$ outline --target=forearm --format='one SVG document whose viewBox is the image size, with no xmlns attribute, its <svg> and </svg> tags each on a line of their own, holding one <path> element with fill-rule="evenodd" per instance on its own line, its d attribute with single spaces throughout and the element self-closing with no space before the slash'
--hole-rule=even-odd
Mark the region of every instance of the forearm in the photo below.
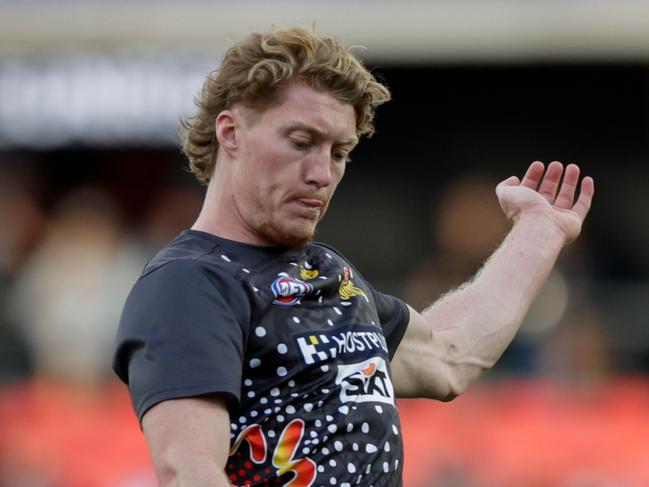
<svg viewBox="0 0 649 487">
<path fill-rule="evenodd" d="M 229 487 L 224 470 L 228 455 L 229 416 L 225 401 L 222 397 L 214 395 L 199 397 L 168 400 L 157 404 L 144 415 L 142 423 L 149 447 L 160 487 Z"/>
<path fill-rule="evenodd" d="M 425 311 L 422 315 L 436 341 L 446 344 L 444 358 L 462 390 L 482 372 L 496 362 L 516 334 L 531 304 L 546 280 L 566 239 L 562 231 L 539 215 L 529 215 L 521 218 L 514 226 L 504 241 L 484 265 L 472 281 L 449 293 Z"/>
<path fill-rule="evenodd" d="M 158 480 L 160 487 L 228 487 L 231 485 L 227 480 L 224 471 L 214 462 L 210 460 L 201 461 L 195 458 L 183 458 L 167 459 L 154 459 Z"/>
</svg>

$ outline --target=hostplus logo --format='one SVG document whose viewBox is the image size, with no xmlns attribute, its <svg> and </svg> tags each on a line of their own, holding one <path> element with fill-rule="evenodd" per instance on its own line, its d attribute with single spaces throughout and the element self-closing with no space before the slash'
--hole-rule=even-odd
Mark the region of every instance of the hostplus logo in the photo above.
<svg viewBox="0 0 649 487">
<path fill-rule="evenodd" d="M 328 361 L 337 358 L 345 362 L 363 360 L 373 356 L 382 355 L 387 357 L 388 351 L 385 339 L 381 331 L 374 326 L 366 325 L 356 325 L 352 326 L 346 325 L 333 330 L 321 331 L 317 333 L 306 333 L 298 335 L 295 339 L 306 365 Z"/>
<path fill-rule="evenodd" d="M 387 363 L 388 347 L 382 332 L 376 326 L 364 325 L 346 325 L 333 330 L 321 331 L 317 333 L 304 333 L 296 336 L 295 341 L 306 365 L 337 362 L 337 372 L 335 383 L 340 389 L 340 402 L 378 402 L 395 406 L 394 389 L 389 375 Z"/>
</svg>

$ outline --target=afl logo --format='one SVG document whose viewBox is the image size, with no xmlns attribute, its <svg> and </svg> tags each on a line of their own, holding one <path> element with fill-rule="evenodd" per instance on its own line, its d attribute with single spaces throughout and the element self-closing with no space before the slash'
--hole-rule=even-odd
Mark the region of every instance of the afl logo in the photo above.
<svg viewBox="0 0 649 487">
<path fill-rule="evenodd" d="M 312 284 L 285 275 L 276 279 L 271 285 L 271 289 L 275 298 L 274 302 L 278 304 L 287 305 L 291 305 L 299 303 L 301 298 L 313 292 L 314 288 Z"/>
</svg>

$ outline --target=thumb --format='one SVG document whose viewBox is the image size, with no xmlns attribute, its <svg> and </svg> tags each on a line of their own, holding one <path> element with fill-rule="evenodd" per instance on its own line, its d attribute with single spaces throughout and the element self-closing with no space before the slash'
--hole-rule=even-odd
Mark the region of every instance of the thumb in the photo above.
<svg viewBox="0 0 649 487">
<path fill-rule="evenodd" d="M 499 183 L 496 188 L 496 193 L 499 197 L 505 188 L 520 185 L 520 181 L 518 177 L 516 176 L 512 176 L 508 178 Z"/>
</svg>

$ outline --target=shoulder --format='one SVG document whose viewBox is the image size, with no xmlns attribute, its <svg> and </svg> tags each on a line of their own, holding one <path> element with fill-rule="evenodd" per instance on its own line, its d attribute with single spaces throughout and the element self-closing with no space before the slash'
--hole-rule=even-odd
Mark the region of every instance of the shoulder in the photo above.
<svg viewBox="0 0 649 487">
<path fill-rule="evenodd" d="M 357 269 L 345 255 L 330 245 L 319 242 L 314 242 L 309 245 L 321 252 L 329 259 L 337 263 L 338 271 L 342 279 L 346 267 L 349 272 L 350 277 L 362 281 L 371 288 L 369 281 L 363 277 L 362 273 Z"/>
<path fill-rule="evenodd" d="M 240 286 L 240 281 L 246 277 L 247 271 L 246 266 L 250 258 L 246 248 L 237 244 L 205 233 L 191 230 L 186 230 L 157 253 L 146 265 L 138 281 L 157 281 L 161 280 L 175 282 L 191 281 L 195 279 L 199 281 L 207 280 L 218 286 Z"/>
<path fill-rule="evenodd" d="M 219 263 L 215 256 L 219 246 L 218 242 L 207 238 L 198 232 L 188 231 L 184 231 L 177 237 L 160 250 L 147 264 L 144 269 L 141 277 L 144 277 L 170 265 L 174 268 L 196 269 L 207 267 L 211 265 L 217 267 Z"/>
<path fill-rule="evenodd" d="M 312 242 L 307 245 L 315 250 L 328 255 L 329 258 L 333 258 L 335 257 L 344 261 L 349 262 L 347 258 L 339 251 L 333 247 L 327 244 L 320 242 Z"/>
<path fill-rule="evenodd" d="M 198 313 L 205 312 L 212 314 L 216 308 L 221 310 L 230 309 L 239 317 L 241 322 L 245 322 L 250 310 L 250 304 L 243 284 L 244 268 L 232 253 L 217 242 L 185 231 L 180 236 L 166 246 L 151 259 L 134 285 L 126 301 L 121 321 L 125 322 L 131 316 L 141 321 L 142 316 L 155 316 L 160 320 L 166 316 L 178 317 L 179 313 L 194 316 Z"/>
<path fill-rule="evenodd" d="M 349 259 L 340 251 L 330 245 L 319 242 L 313 242 L 309 244 L 312 253 L 313 252 L 321 254 L 325 259 L 321 259 L 330 262 L 335 267 L 337 267 L 341 275 L 345 267 L 352 270 L 353 273 L 359 274 L 358 272 Z"/>
</svg>

